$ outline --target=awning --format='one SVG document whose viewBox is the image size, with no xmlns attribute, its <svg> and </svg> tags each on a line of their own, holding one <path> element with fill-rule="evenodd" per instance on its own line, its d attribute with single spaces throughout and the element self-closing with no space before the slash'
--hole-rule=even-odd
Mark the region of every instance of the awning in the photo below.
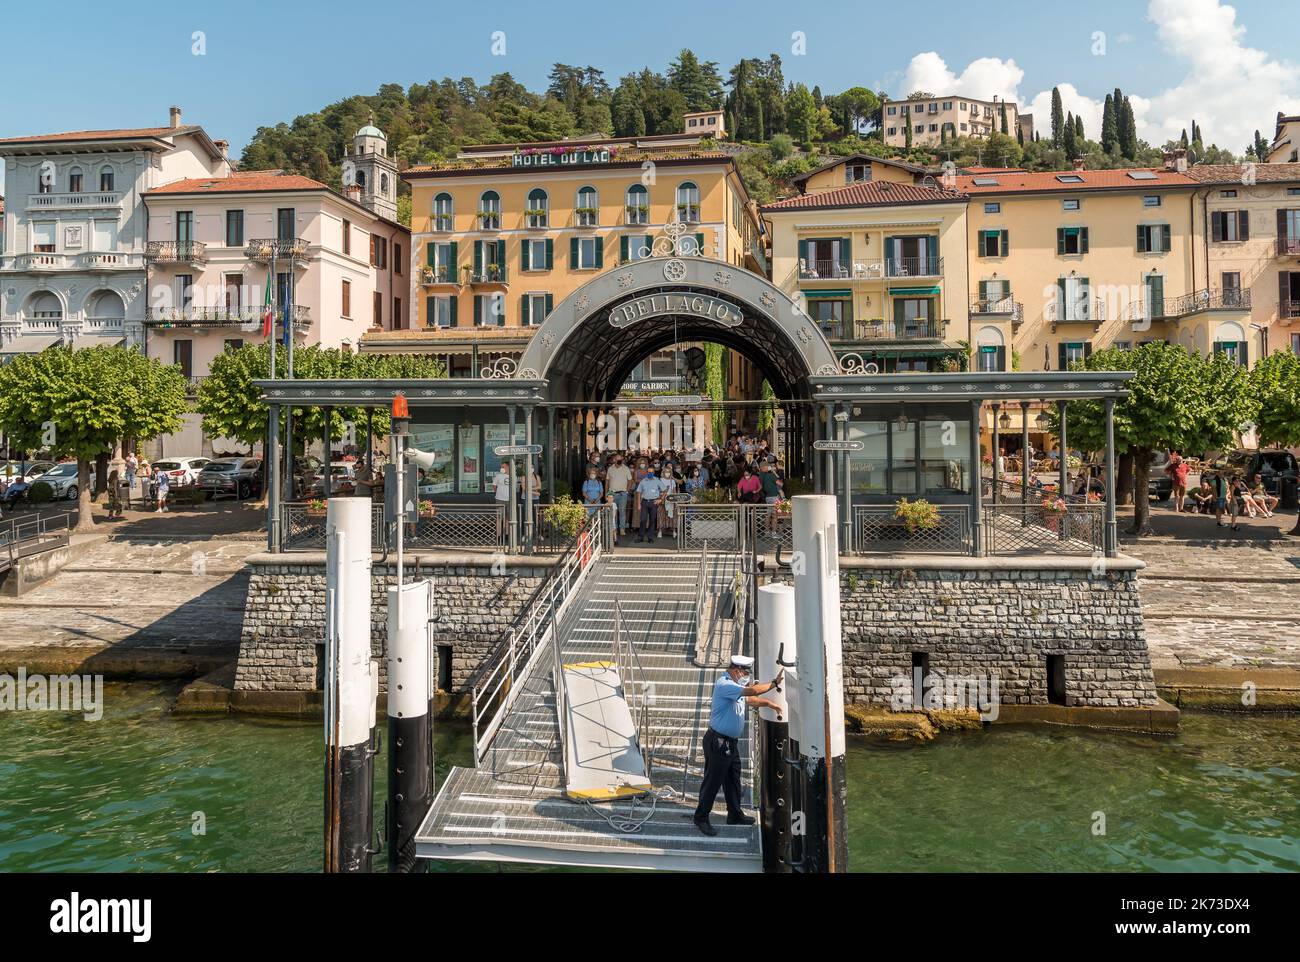
<svg viewBox="0 0 1300 962">
<path fill-rule="evenodd" d="M 79 335 L 72 340 L 71 348 L 77 349 L 100 346 L 116 346 L 122 344 L 125 339 L 124 335 Z"/>
<path fill-rule="evenodd" d="M 937 285 L 924 287 L 913 287 L 889 288 L 889 295 L 894 296 L 904 295 L 911 296 L 920 296 L 939 295 L 940 289 Z"/>
<path fill-rule="evenodd" d="M 851 291 L 845 289 L 841 290 L 819 289 L 810 290 L 801 288 L 801 292 L 806 299 L 842 299 L 851 297 Z"/>
<path fill-rule="evenodd" d="M 0 349 L 0 355 L 36 354 L 61 341 L 61 337 L 57 335 L 21 335 Z"/>
</svg>

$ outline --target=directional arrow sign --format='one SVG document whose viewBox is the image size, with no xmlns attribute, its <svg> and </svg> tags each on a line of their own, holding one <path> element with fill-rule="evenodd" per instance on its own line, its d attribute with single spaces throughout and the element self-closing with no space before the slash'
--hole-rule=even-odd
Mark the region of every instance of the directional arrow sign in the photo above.
<svg viewBox="0 0 1300 962">
<path fill-rule="evenodd" d="M 820 439 L 814 441 L 813 446 L 816 451 L 862 451 L 864 448 L 864 442 L 860 440 L 844 440 Z"/>
<path fill-rule="evenodd" d="M 538 444 L 530 445 L 505 445 L 494 448 L 494 453 L 499 457 L 508 457 L 532 455 L 538 455 L 542 453 L 542 446 Z"/>
<path fill-rule="evenodd" d="M 660 395 L 652 397 L 652 404 L 657 407 L 686 407 L 699 405 L 703 403 L 703 397 L 696 395 L 684 395 L 680 396 L 664 395 Z"/>
</svg>

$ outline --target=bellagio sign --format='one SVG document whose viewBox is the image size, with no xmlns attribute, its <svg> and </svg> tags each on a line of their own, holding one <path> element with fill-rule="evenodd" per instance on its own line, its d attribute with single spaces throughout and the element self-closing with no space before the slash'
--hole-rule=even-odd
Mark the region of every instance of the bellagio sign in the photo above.
<svg viewBox="0 0 1300 962">
<path fill-rule="evenodd" d="M 734 305 L 710 296 L 687 291 L 657 293 L 637 298 L 618 305 L 610 310 L 609 323 L 616 328 L 626 328 L 639 321 L 668 316 L 687 316 L 710 321 L 729 327 L 736 327 L 743 323 L 743 315 Z"/>
</svg>

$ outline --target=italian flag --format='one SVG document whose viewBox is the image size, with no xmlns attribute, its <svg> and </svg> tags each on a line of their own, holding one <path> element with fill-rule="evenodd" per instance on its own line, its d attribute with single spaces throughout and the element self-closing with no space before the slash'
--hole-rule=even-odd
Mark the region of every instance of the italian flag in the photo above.
<svg viewBox="0 0 1300 962">
<path fill-rule="evenodd" d="M 274 309 L 273 311 L 272 276 L 268 271 L 268 277 L 265 289 L 264 310 L 262 330 L 263 336 L 268 337 L 272 336 Z"/>
</svg>

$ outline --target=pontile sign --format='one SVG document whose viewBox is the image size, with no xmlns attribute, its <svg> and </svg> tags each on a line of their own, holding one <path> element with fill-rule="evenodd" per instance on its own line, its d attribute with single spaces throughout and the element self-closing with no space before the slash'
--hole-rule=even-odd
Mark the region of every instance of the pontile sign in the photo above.
<svg viewBox="0 0 1300 962">
<path fill-rule="evenodd" d="M 512 154 L 512 166 L 517 167 L 567 166 L 577 166 L 611 162 L 611 151 L 607 149 L 578 149 L 557 149 L 553 151 L 519 151 Z"/>
<path fill-rule="evenodd" d="M 710 296 L 687 291 L 658 293 L 637 298 L 618 305 L 610 311 L 609 322 L 615 328 L 625 328 L 637 322 L 657 317 L 685 315 L 715 322 L 730 327 L 740 326 L 744 319 L 742 313 L 732 304 Z"/>
</svg>

